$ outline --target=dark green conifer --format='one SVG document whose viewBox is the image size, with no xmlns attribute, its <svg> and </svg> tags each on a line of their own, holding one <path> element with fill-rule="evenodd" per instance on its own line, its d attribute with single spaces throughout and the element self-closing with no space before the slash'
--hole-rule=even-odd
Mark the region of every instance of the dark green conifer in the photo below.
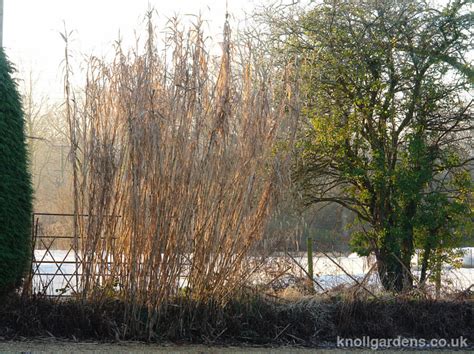
<svg viewBox="0 0 474 354">
<path fill-rule="evenodd" d="M 32 207 L 32 192 L 30 175 L 28 169 L 27 145 L 25 141 L 24 120 L 20 97 L 16 82 L 12 79 L 13 67 L 6 57 L 4 51 L 0 47 L 0 295 L 11 291 L 20 286 L 27 270 L 31 253 L 30 231 Z"/>
</svg>

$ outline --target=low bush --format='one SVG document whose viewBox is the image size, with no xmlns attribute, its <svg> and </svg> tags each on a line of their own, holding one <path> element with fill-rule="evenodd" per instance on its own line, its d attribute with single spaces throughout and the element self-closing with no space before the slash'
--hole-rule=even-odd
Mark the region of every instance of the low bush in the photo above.
<svg viewBox="0 0 474 354">
<path fill-rule="evenodd" d="M 411 338 L 456 338 L 463 336 L 470 344 L 474 339 L 473 304 L 469 301 L 434 301 L 397 299 L 340 301 L 336 299 L 308 297 L 295 301 L 284 301 L 256 296 L 243 296 L 222 306 L 212 302 L 200 303 L 181 298 L 161 307 L 152 332 L 148 331 L 146 326 L 148 310 L 142 309 L 143 327 L 131 332 L 124 321 L 126 304 L 116 301 L 109 301 L 99 305 L 73 300 L 61 301 L 45 298 L 26 299 L 14 296 L 8 299 L 0 308 L 0 337 L 7 339 L 17 339 L 23 337 L 54 337 L 64 339 L 113 341 L 118 340 L 132 340 L 199 344 L 278 345 L 326 346 L 336 342 L 337 336 L 348 338 L 368 336 L 372 338 L 388 338 L 400 336 Z"/>
</svg>

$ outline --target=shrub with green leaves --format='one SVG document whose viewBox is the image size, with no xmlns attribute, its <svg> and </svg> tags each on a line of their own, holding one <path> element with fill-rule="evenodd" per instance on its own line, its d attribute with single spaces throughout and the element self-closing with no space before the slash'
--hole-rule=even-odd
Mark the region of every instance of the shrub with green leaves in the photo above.
<svg viewBox="0 0 474 354">
<path fill-rule="evenodd" d="M 20 97 L 16 84 L 12 77 L 13 68 L 0 47 L 0 295 L 11 291 L 20 286 L 28 266 L 30 257 L 30 230 L 32 207 L 32 192 L 30 176 L 28 169 L 27 147 L 25 140 L 23 114 Z"/>
</svg>

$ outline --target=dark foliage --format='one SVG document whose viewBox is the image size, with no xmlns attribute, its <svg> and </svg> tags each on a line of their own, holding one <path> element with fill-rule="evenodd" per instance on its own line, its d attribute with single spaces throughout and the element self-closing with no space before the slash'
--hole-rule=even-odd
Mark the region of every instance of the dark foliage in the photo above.
<svg viewBox="0 0 474 354">
<path fill-rule="evenodd" d="M 0 47 L 0 295 L 9 292 L 20 285 L 30 259 L 30 229 L 32 206 L 32 191 L 30 177 L 28 170 L 28 162 L 24 131 L 24 123 L 20 97 L 16 85 L 11 76 L 14 69 Z"/>
<path fill-rule="evenodd" d="M 123 321 L 126 306 L 120 302 L 109 302 L 100 306 L 78 301 L 60 301 L 42 298 L 26 299 L 11 296 L 0 308 L 0 337 L 6 339 L 17 339 L 22 337 L 53 336 L 59 339 L 98 340 L 108 341 L 121 340 L 140 340 L 156 342 L 223 344 L 283 345 L 319 346 L 334 343 L 337 337 L 356 337 L 387 338 L 401 336 L 416 338 L 467 338 L 470 345 L 474 339 L 473 302 L 439 302 L 420 300 L 359 300 L 348 302 L 333 299 L 321 300 L 304 299 L 297 302 L 283 302 L 256 297 L 249 297 L 236 300 L 224 307 L 211 303 L 201 304 L 180 300 L 161 309 L 158 321 L 150 336 L 145 328 L 135 333 L 128 332 Z M 143 310 L 144 320 L 148 311 Z"/>
</svg>

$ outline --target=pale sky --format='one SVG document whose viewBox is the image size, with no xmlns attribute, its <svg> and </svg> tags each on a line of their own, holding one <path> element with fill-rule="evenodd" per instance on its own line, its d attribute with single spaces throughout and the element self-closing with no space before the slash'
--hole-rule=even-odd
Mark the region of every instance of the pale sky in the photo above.
<svg viewBox="0 0 474 354">
<path fill-rule="evenodd" d="M 187 14 L 201 14 L 208 22 L 210 36 L 218 36 L 224 23 L 227 3 L 228 9 L 232 16 L 234 26 L 247 13 L 251 13 L 262 0 L 63 0 L 4 0 L 4 38 L 3 43 L 7 54 L 14 63 L 19 71 L 17 75 L 20 79 L 28 77 L 30 70 L 38 80 L 39 91 L 47 91 L 53 100 L 61 98 L 61 79 L 60 64 L 64 54 L 64 43 L 59 34 L 63 30 L 65 21 L 68 30 L 74 30 L 72 48 L 77 59 L 82 54 L 93 54 L 101 56 L 111 52 L 113 43 L 118 37 L 119 29 L 124 43 L 133 43 L 135 38 L 135 29 L 139 35 L 144 28 L 143 18 L 150 5 L 157 10 L 159 17 L 155 23 L 159 29 L 163 27 L 167 18 L 179 13 L 183 18 L 192 19 Z"/>
</svg>

